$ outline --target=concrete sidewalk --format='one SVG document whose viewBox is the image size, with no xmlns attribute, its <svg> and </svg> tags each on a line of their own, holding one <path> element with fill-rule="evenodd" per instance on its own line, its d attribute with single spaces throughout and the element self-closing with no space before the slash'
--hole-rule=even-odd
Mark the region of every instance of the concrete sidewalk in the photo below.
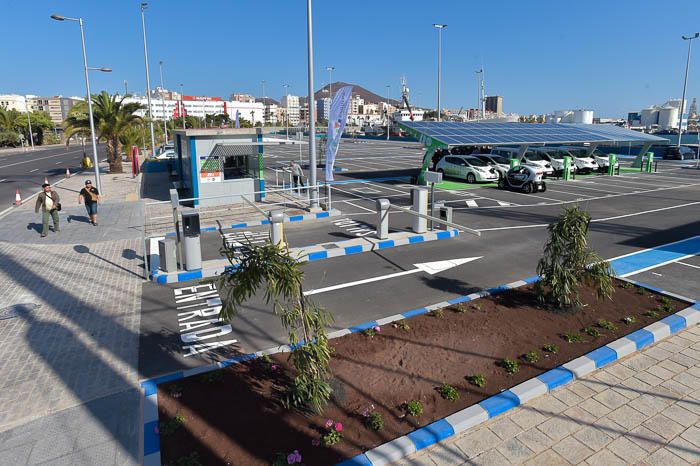
<svg viewBox="0 0 700 466">
<path fill-rule="evenodd" d="M 88 176 L 83 174 L 67 180 L 59 186 L 64 207 L 61 213 L 61 232 L 41 239 L 28 223 L 36 220 L 32 204 L 19 207 L 0 221 L 0 286 L 4 290 L 0 299 L 0 421 L 0 465 L 34 464 L 107 465 L 140 464 L 140 406 L 137 373 L 143 256 L 142 232 L 137 228 L 144 210 L 138 198 L 138 180 L 126 175 L 107 175 L 103 177 L 103 190 L 107 193 L 105 203 L 100 206 L 100 226 L 94 227 L 79 220 L 86 210 L 77 204 L 77 190 Z"/>
<path fill-rule="evenodd" d="M 449 440 L 426 449 L 398 463 L 404 465 L 499 465 L 516 464 L 539 465 L 565 465 L 572 464 L 610 466 L 630 464 L 649 465 L 683 465 L 700 463 L 700 327 L 696 326 L 630 357 L 556 390 Z"/>
</svg>

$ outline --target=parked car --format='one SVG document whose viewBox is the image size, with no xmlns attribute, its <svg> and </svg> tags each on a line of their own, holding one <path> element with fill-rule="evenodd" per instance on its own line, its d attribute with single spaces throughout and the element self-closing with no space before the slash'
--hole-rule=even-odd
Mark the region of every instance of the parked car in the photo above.
<svg viewBox="0 0 700 466">
<path fill-rule="evenodd" d="M 174 152 L 174 145 L 173 143 L 170 143 L 166 144 L 159 145 L 156 151 L 156 155 L 160 154 L 168 150 L 173 150 Z"/>
<path fill-rule="evenodd" d="M 509 159 L 501 156 L 489 154 L 472 154 L 472 156 L 480 159 L 487 163 L 490 166 L 494 168 L 499 176 L 499 179 L 505 176 L 507 172 L 510 168 L 510 163 Z"/>
<path fill-rule="evenodd" d="M 533 167 L 542 171 L 544 177 L 555 175 L 555 169 L 553 165 L 552 160 L 547 153 L 530 150 L 528 150 L 525 154 L 519 164 Z M 563 170 L 563 160 L 561 167 L 559 170 Z"/>
<path fill-rule="evenodd" d="M 177 155 L 174 149 L 168 149 L 164 151 L 154 157 L 158 160 L 162 160 L 173 159 L 177 158 Z"/>
<path fill-rule="evenodd" d="M 663 155 L 663 160 L 684 160 L 689 159 L 691 160 L 697 158 L 697 154 L 692 148 L 685 146 L 669 146 L 664 149 Z"/>
<path fill-rule="evenodd" d="M 499 180 L 499 176 L 495 169 L 491 167 L 484 161 L 472 156 L 454 156 L 450 155 L 443 158 L 438 162 L 436 167 L 437 171 L 444 175 L 465 180 L 469 183 L 495 181 Z"/>
<path fill-rule="evenodd" d="M 597 170 L 603 172 L 607 172 L 609 165 L 609 157 L 608 153 L 595 149 L 589 154 L 589 148 L 584 147 L 568 146 L 562 146 L 561 148 L 568 151 L 570 153 L 575 157 L 583 158 L 587 153 L 593 158 L 597 165 Z M 616 161 L 615 165 L 615 169 L 619 168 L 619 161 Z"/>
<path fill-rule="evenodd" d="M 554 171 L 554 176 L 561 176 L 564 170 L 564 157 L 567 156 L 571 157 L 570 173 L 583 172 L 591 172 L 598 169 L 597 165 L 593 159 L 589 157 L 577 157 L 568 151 L 558 147 L 538 147 L 530 149 L 534 152 L 537 152 L 548 157 Z"/>
<path fill-rule="evenodd" d="M 509 170 L 504 178 L 500 179 L 497 186 L 501 189 L 518 190 L 528 194 L 535 192 L 546 192 L 546 184 L 543 180 L 543 172 L 541 169 L 526 165 L 519 165 Z"/>
</svg>

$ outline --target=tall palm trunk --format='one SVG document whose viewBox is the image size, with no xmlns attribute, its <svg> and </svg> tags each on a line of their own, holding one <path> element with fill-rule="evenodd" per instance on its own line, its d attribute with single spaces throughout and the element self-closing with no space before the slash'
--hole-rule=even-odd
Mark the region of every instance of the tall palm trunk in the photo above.
<svg viewBox="0 0 700 466">
<path fill-rule="evenodd" d="M 113 137 L 108 139 L 107 148 L 109 168 L 110 168 L 110 173 L 114 174 L 117 173 L 123 173 L 121 157 L 120 145 L 119 141 L 117 137 Z"/>
</svg>

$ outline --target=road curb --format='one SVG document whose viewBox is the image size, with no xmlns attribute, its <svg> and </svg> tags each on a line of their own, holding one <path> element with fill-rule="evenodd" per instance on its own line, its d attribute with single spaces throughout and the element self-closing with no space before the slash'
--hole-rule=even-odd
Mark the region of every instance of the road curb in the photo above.
<svg viewBox="0 0 700 466">
<path fill-rule="evenodd" d="M 394 238 L 383 240 L 371 238 L 358 238 L 339 242 L 318 244 L 297 248 L 291 248 L 291 253 L 297 256 L 297 260 L 301 262 L 308 262 L 385 249 L 411 244 L 454 238 L 460 235 L 459 230 L 454 229 L 450 230 L 415 234 L 394 233 Z M 149 256 L 150 272 L 149 278 L 154 282 L 159 284 L 176 283 L 204 278 L 213 277 L 233 267 L 224 260 L 213 260 L 218 264 L 197 270 L 167 273 L 158 273 L 159 255 L 156 248 L 151 246 Z M 155 238 L 151 238 L 152 245 Z"/>
</svg>

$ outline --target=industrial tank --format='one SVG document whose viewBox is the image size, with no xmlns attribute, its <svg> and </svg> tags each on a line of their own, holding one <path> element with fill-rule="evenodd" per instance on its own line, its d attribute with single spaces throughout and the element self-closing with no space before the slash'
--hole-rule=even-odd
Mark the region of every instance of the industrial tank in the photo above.
<svg viewBox="0 0 700 466">
<path fill-rule="evenodd" d="M 573 123 L 586 124 L 593 124 L 593 110 L 574 110 L 573 115 Z"/>
<path fill-rule="evenodd" d="M 658 114 L 658 121 L 659 127 L 666 129 L 667 128 L 673 128 L 677 126 L 679 113 L 679 109 L 675 107 L 671 106 L 666 106 L 659 109 Z"/>
<path fill-rule="evenodd" d="M 657 124 L 658 120 L 658 110 L 653 107 L 649 107 L 642 110 L 640 118 L 642 126 L 647 127 Z"/>
</svg>

